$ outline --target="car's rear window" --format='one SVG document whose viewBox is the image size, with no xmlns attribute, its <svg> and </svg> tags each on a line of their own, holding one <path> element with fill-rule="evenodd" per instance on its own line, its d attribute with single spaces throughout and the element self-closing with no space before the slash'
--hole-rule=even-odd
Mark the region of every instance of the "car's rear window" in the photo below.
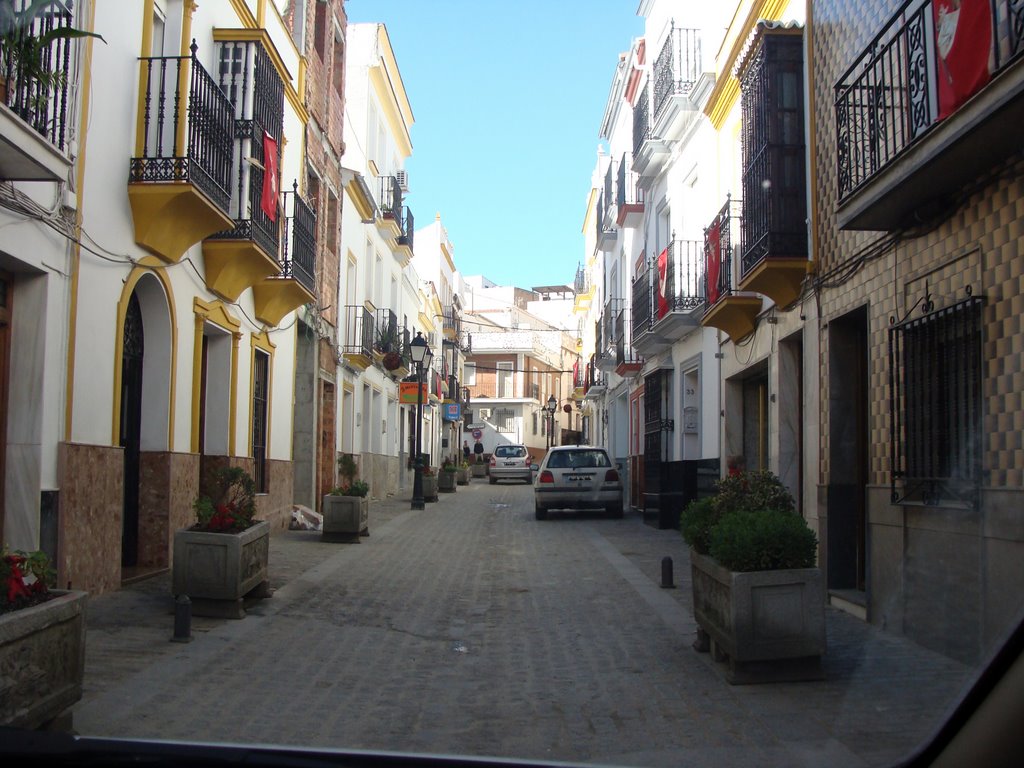
<svg viewBox="0 0 1024 768">
<path fill-rule="evenodd" d="M 601 450 L 593 450 L 580 449 L 553 452 L 549 459 L 548 468 L 586 468 L 607 467 L 611 466 L 607 454 Z"/>
<path fill-rule="evenodd" d="M 495 449 L 495 456 L 503 458 L 511 458 L 524 457 L 527 453 L 525 447 L 521 446 L 500 446 Z"/>
</svg>

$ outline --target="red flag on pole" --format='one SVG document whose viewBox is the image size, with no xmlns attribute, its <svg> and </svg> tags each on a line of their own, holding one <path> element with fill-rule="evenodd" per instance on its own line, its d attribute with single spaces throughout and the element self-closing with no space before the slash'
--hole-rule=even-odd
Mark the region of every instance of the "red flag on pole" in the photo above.
<svg viewBox="0 0 1024 768">
<path fill-rule="evenodd" d="M 668 253 L 666 247 L 659 255 L 657 260 L 658 280 L 658 311 L 657 316 L 659 320 L 665 316 L 669 310 L 669 305 L 667 297 L 667 271 Z"/>
<path fill-rule="evenodd" d="M 277 141 L 265 132 L 263 139 L 264 161 L 264 174 L 261 198 L 261 208 L 272 222 L 276 222 L 278 202 L 278 180 Z"/>
<path fill-rule="evenodd" d="M 933 5 L 937 78 L 938 110 L 938 119 L 944 119 L 950 115 L 990 80 L 989 61 L 992 48 L 992 25 L 990 0 L 934 0 Z"/>
<path fill-rule="evenodd" d="M 721 261 L 720 244 L 720 223 L 717 219 L 706 232 L 706 272 L 707 290 L 706 303 L 708 307 L 717 302 L 720 292 L 719 282 Z"/>
</svg>

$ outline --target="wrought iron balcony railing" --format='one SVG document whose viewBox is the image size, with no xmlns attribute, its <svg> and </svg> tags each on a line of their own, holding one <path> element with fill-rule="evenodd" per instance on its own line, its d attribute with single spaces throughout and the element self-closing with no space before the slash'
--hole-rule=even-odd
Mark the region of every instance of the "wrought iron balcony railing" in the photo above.
<svg viewBox="0 0 1024 768">
<path fill-rule="evenodd" d="M 673 240 L 668 247 L 665 286 L 665 296 L 668 312 L 688 311 L 700 306 L 704 300 L 704 250 L 703 243 L 696 241 Z"/>
<path fill-rule="evenodd" d="M 5 84 L 3 103 L 49 142 L 63 151 L 65 147 L 68 100 L 68 77 L 72 38 L 62 31 L 72 27 L 72 15 L 69 4 L 55 3 L 46 9 L 40 11 L 21 29 L 12 29 L 0 43 L 0 77 Z M 8 12 L 23 13 L 29 6 L 29 0 L 7 0 Z M 12 19 L 4 19 L 6 24 L 14 24 Z"/>
<path fill-rule="evenodd" d="M 632 304 L 632 338 L 634 342 L 641 335 L 650 331 L 653 323 L 653 294 L 654 288 L 652 276 L 653 259 L 648 259 L 639 270 L 633 280 L 631 290 Z"/>
<path fill-rule="evenodd" d="M 638 176 L 632 169 L 629 155 L 624 153 L 621 160 L 617 165 L 616 194 L 616 204 L 621 213 L 627 206 L 642 205 L 644 201 L 644 194 L 638 183 Z"/>
<path fill-rule="evenodd" d="M 704 264 L 703 285 L 706 311 L 724 296 L 731 294 L 733 290 L 732 277 L 732 257 L 734 246 L 732 239 L 733 219 L 740 219 L 738 213 L 740 201 L 728 198 L 725 204 L 705 231 L 704 248 Z"/>
<path fill-rule="evenodd" d="M 365 307 L 361 305 L 347 305 L 345 311 L 344 338 L 342 348 L 343 354 L 355 355 L 370 358 L 373 349 L 375 330 L 374 315 Z"/>
<path fill-rule="evenodd" d="M 700 31 L 696 29 L 675 28 L 674 23 L 653 66 L 653 106 L 655 121 L 659 117 L 670 97 L 678 95 L 688 95 L 699 77 L 701 68 L 701 48 Z"/>
<path fill-rule="evenodd" d="M 380 308 L 376 310 L 374 321 L 375 327 L 373 347 L 379 353 L 400 352 L 401 337 L 396 313 L 389 308 Z"/>
<path fill-rule="evenodd" d="M 407 247 L 413 251 L 414 233 L 414 218 L 411 209 L 407 206 L 403 206 L 403 214 L 401 218 L 400 225 L 401 233 L 397 239 L 397 243 Z"/>
<path fill-rule="evenodd" d="M 144 116 L 141 155 L 130 159 L 129 183 L 189 182 L 205 194 L 218 208 L 227 213 L 231 202 L 230 183 L 234 137 L 233 107 L 226 95 L 196 58 L 197 46 L 193 41 L 190 56 L 140 58 Z"/>
<path fill-rule="evenodd" d="M 443 308 L 443 333 L 446 338 L 458 340 L 461 334 L 461 317 L 457 309 L 454 305 L 449 305 Z"/>
<path fill-rule="evenodd" d="M 834 88 L 838 171 L 838 192 L 840 200 L 844 200 L 887 166 L 941 122 L 937 93 L 939 78 L 948 77 L 943 57 L 937 56 L 933 0 L 905 0 L 839 80 Z M 1004 70 L 1024 52 L 1024 11 L 1019 0 L 991 0 L 991 25 L 994 38 L 991 55 L 993 76 Z"/>
<path fill-rule="evenodd" d="M 284 193 L 285 227 L 286 232 L 282 247 L 282 276 L 294 278 L 312 293 L 315 292 L 316 235 L 316 214 L 308 204 L 297 194 L 297 182 L 293 182 L 293 191 Z"/>
<path fill-rule="evenodd" d="M 403 194 L 399 180 L 396 176 L 383 176 L 379 178 L 380 190 L 379 208 L 383 217 L 399 220 L 401 216 L 403 203 Z"/>
<path fill-rule="evenodd" d="M 574 291 L 577 295 L 589 293 L 591 286 L 590 277 L 588 272 L 584 266 L 580 265 L 577 269 L 574 281 Z"/>
<path fill-rule="evenodd" d="M 629 309 L 623 308 L 618 314 L 616 321 L 616 335 L 615 339 L 616 359 L 617 366 L 621 366 L 625 365 L 629 366 L 642 363 L 642 357 L 635 352 L 627 333 Z"/>
<path fill-rule="evenodd" d="M 633 156 L 635 161 L 640 152 L 644 142 L 650 138 L 650 105 L 649 86 L 645 84 L 637 93 L 633 113 Z"/>
</svg>

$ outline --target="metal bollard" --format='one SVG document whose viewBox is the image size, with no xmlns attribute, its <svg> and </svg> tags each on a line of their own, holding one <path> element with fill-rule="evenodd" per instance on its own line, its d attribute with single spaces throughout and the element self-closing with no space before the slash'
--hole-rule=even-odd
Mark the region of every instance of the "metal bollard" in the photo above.
<svg viewBox="0 0 1024 768">
<path fill-rule="evenodd" d="M 170 639 L 174 642 L 185 643 L 192 641 L 191 628 L 191 601 L 187 595 L 177 595 L 175 603 L 174 636 Z"/>
<path fill-rule="evenodd" d="M 673 581 L 673 562 L 671 558 L 667 556 L 662 559 L 662 581 L 660 586 L 663 588 L 675 588 Z"/>
</svg>

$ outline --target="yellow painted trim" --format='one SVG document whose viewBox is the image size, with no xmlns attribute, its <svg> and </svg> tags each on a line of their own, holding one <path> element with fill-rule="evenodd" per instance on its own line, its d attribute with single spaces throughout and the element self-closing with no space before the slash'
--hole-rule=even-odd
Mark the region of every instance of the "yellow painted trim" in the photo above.
<svg viewBox="0 0 1024 768">
<path fill-rule="evenodd" d="M 733 70 L 738 57 L 743 50 L 750 33 L 757 21 L 762 19 L 778 21 L 788 4 L 788 0 L 754 0 L 745 16 L 741 20 L 737 11 L 726 33 L 719 55 L 717 78 L 704 110 L 705 114 L 712 122 L 716 130 L 720 130 L 726 116 L 732 109 L 739 95 L 739 84 L 733 74 Z M 728 51 L 724 59 L 720 58 L 725 50 Z"/>
<path fill-rule="evenodd" d="M 452 257 L 447 246 L 444 242 L 441 242 L 441 252 L 445 258 L 446 262 L 449 267 L 453 272 L 457 271 Z"/>
<path fill-rule="evenodd" d="M 286 97 L 304 126 L 309 120 L 308 113 L 297 90 L 291 74 L 269 34 L 266 29 L 259 28 L 253 29 L 236 29 L 214 28 L 212 32 L 214 42 L 258 42 L 262 44 L 279 75 L 283 84 Z"/>
<path fill-rule="evenodd" d="M 257 7 L 256 23 L 258 27 L 264 28 L 266 23 L 266 10 L 267 0 L 259 0 Z"/>
<path fill-rule="evenodd" d="M 203 241 L 202 249 L 204 260 L 204 270 L 206 282 L 211 291 L 230 302 L 235 302 L 243 291 L 259 284 L 267 277 L 279 274 L 281 269 L 280 264 L 250 240 L 236 240 L 208 239 Z"/>
<path fill-rule="evenodd" d="M 239 377 L 238 373 L 239 357 L 239 349 L 242 333 L 233 333 L 232 338 L 231 367 L 231 385 L 229 397 L 229 419 L 228 452 L 229 456 L 235 456 L 237 452 L 236 448 L 237 420 L 237 405 Z"/>
<path fill-rule="evenodd" d="M 176 263 L 192 245 L 217 232 L 233 229 L 236 223 L 190 183 L 157 183 L 142 182 L 127 184 L 134 230 L 135 242 L 144 249 L 170 263 Z"/>
<path fill-rule="evenodd" d="M 404 159 L 409 157 L 412 153 L 412 146 L 409 125 L 404 122 L 398 108 L 392 84 L 384 67 L 376 66 L 369 69 L 369 79 L 390 129 L 400 155 Z"/>
<path fill-rule="evenodd" d="M 257 320 L 273 327 L 278 326 L 286 315 L 306 304 L 315 303 L 316 297 L 298 281 L 293 278 L 268 277 L 253 286 L 254 312 Z"/>
<path fill-rule="evenodd" d="M 397 104 L 407 125 L 412 125 L 415 121 L 410 103 L 408 98 L 390 39 L 385 24 L 378 24 L 378 40 L 382 54 L 382 59 L 387 70 Z"/>
<path fill-rule="evenodd" d="M 597 188 L 592 188 L 588 197 L 584 220 L 583 224 L 581 228 L 581 233 L 586 234 L 591 223 L 597 192 Z"/>
<path fill-rule="evenodd" d="M 269 358 L 268 362 L 266 444 L 266 460 L 270 460 L 272 440 L 273 388 L 274 378 L 273 374 L 276 345 L 271 341 L 269 336 L 265 331 L 260 333 L 254 333 L 250 335 L 250 366 L 249 399 L 249 423 L 248 456 L 253 457 L 253 433 L 252 429 L 254 410 L 255 359 L 256 351 L 259 350 L 267 354 Z"/>
<path fill-rule="evenodd" d="M 134 157 L 141 157 L 143 152 L 145 133 L 144 110 L 146 82 L 144 78 L 140 76 L 138 81 L 136 111 L 135 148 Z M 144 58 L 149 56 L 152 49 L 153 26 L 152 22 L 154 14 L 155 0 L 145 0 L 143 7 L 142 31 L 139 57 Z M 91 69 L 85 71 L 85 77 L 91 77 Z M 140 69 L 144 63 L 140 62 Z"/>
<path fill-rule="evenodd" d="M 809 178 L 811 229 L 811 250 L 808 273 L 816 273 L 819 255 L 819 206 L 816 141 L 816 108 L 813 47 L 813 0 L 806 0 L 805 72 L 807 77 L 807 93 L 808 147 L 812 149 L 807 154 L 809 158 L 808 170 Z"/>
<path fill-rule="evenodd" d="M 114 367 L 112 402 L 112 430 L 111 445 L 118 445 L 120 436 L 121 390 L 123 374 L 123 331 L 129 300 L 139 281 L 144 275 L 152 274 L 159 280 L 163 287 L 168 308 L 170 328 L 170 363 L 168 440 L 167 449 L 174 451 L 174 427 L 177 355 L 177 325 L 172 285 L 161 261 L 155 257 L 147 256 L 142 259 L 123 282 L 121 295 L 117 303 L 113 359 Z"/>
<path fill-rule="evenodd" d="M 374 213 L 374 202 L 362 194 L 362 187 L 353 180 L 346 184 L 344 188 L 352 201 L 362 221 L 368 221 L 373 219 Z"/>
<path fill-rule="evenodd" d="M 240 22 L 244 27 L 251 28 L 257 27 L 257 22 L 255 17 L 252 13 L 245 0 L 229 0 L 235 11 L 238 17 Z"/>
<path fill-rule="evenodd" d="M 190 57 L 191 53 L 192 22 L 194 13 L 197 9 L 196 3 L 191 0 L 187 0 L 183 5 L 182 30 L 179 51 L 179 56 Z M 189 58 L 188 63 L 180 67 L 178 75 L 178 92 L 184 94 L 189 93 L 189 82 L 191 75 L 191 59 Z M 177 146 L 186 147 L 186 120 L 183 114 L 176 126 L 176 136 Z M 140 78 L 140 88 L 144 78 Z"/>
<path fill-rule="evenodd" d="M 238 377 L 238 360 L 237 349 L 241 334 L 241 322 L 230 314 L 221 301 L 206 302 L 194 296 L 193 301 L 193 309 L 195 316 L 193 355 L 192 398 L 192 421 L 191 452 L 200 453 L 199 438 L 199 411 L 201 387 L 202 359 L 202 339 L 204 326 L 207 321 L 234 335 L 231 365 L 231 381 L 229 382 L 231 402 L 229 417 L 229 454 L 233 455 L 236 413 L 235 401 Z"/>
<path fill-rule="evenodd" d="M 73 434 L 73 424 L 75 381 L 75 360 L 77 340 L 77 316 L 81 247 L 77 239 L 70 246 L 71 263 L 69 273 L 68 336 L 66 358 L 66 380 L 64 418 L 64 441 L 71 441 Z M 86 155 L 92 86 L 92 59 L 94 38 L 89 37 L 84 39 L 85 45 L 83 60 L 81 99 L 81 109 L 79 117 L 79 133 L 80 141 L 76 172 L 76 185 L 79 200 L 84 200 Z M 89 8 L 88 30 L 95 29 L 96 3 L 90 3 Z M 80 205 L 75 212 L 75 225 L 76 233 L 81 231 L 82 213 Z"/>
</svg>

